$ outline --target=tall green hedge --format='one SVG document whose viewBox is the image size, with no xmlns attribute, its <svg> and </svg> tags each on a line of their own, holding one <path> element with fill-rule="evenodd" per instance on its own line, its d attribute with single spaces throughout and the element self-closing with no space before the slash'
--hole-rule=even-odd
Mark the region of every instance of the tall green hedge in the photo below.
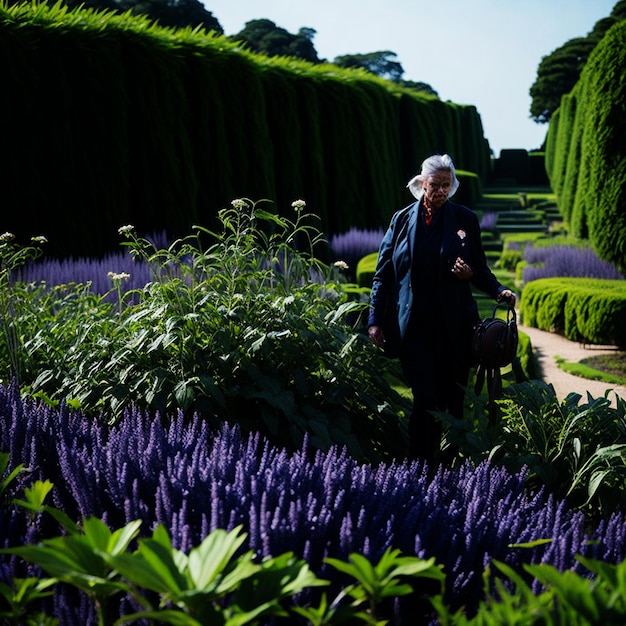
<svg viewBox="0 0 626 626">
<path fill-rule="evenodd" d="M 3 207 L 2 228 L 24 237 L 42 234 L 48 237 L 50 254 L 92 256 L 118 246 L 117 227 L 132 222 L 140 232 L 167 230 L 171 235 L 186 234 L 193 223 L 210 224 L 215 212 L 237 198 L 272 199 L 280 212 L 291 210 L 291 202 L 301 198 L 322 220 L 322 229 L 330 235 L 354 226 L 374 228 L 385 225 L 393 212 L 412 200 L 405 186 L 425 157 L 436 152 L 450 152 L 459 168 L 475 173 L 484 181 L 489 169 L 489 151 L 479 114 L 473 106 L 457 105 L 401 88 L 360 71 L 252 55 L 221 36 L 198 31 L 157 28 L 141 17 L 27 4 L 0 7 L 0 58 L 4 95 L 0 102 L 3 130 L 0 140 L 5 157 L 0 192 Z"/>
<path fill-rule="evenodd" d="M 573 234 L 589 239 L 600 257 L 617 265 L 623 273 L 626 268 L 626 129 L 626 81 L 623 76 L 626 65 L 626 21 L 621 21 L 612 27 L 592 52 L 573 91 L 562 99 L 560 108 L 551 121 L 548 136 L 548 173 L 562 211 L 566 217 Z"/>
</svg>

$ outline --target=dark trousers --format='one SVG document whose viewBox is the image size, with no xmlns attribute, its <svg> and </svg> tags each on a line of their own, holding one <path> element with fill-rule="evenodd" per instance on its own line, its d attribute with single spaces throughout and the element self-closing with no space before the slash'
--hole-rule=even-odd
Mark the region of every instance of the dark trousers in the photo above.
<svg viewBox="0 0 626 626">
<path fill-rule="evenodd" d="M 451 346 L 443 329 L 431 326 L 415 327 L 410 329 L 404 342 L 400 359 L 405 380 L 412 390 L 414 400 L 413 409 L 409 419 L 410 457 L 424 460 L 432 464 L 440 459 L 442 423 L 432 415 L 432 411 L 447 412 L 459 419 L 463 418 L 464 394 L 467 385 L 470 367 L 467 352 L 460 346 Z"/>
</svg>

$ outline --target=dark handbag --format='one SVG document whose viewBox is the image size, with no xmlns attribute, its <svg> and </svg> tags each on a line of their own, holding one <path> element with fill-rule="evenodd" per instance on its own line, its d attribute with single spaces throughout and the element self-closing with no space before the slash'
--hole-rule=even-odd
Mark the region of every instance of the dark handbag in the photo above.
<svg viewBox="0 0 626 626">
<path fill-rule="evenodd" d="M 518 334 L 515 309 L 507 306 L 507 312 L 506 321 L 495 316 L 500 303 L 493 308 L 492 317 L 484 319 L 474 330 L 472 341 L 472 356 L 477 369 L 476 374 L 475 393 L 479 396 L 486 380 L 487 384 L 489 419 L 489 426 L 493 426 L 497 418 L 497 406 L 495 401 L 501 391 L 502 386 L 500 368 L 511 363 L 516 355 L 518 343 Z"/>
<path fill-rule="evenodd" d="M 511 363 L 516 354 L 518 342 L 518 335 L 515 310 L 507 305 L 507 315 L 506 320 L 496 317 L 497 308 L 502 305 L 498 304 L 493 308 L 492 317 L 484 319 L 474 330 L 472 341 L 472 353 L 475 364 L 488 368 L 500 368 Z"/>
</svg>

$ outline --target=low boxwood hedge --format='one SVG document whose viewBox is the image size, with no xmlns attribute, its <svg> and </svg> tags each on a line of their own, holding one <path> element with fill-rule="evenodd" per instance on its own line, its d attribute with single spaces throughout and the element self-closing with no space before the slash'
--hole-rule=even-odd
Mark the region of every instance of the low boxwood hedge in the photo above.
<svg viewBox="0 0 626 626">
<path fill-rule="evenodd" d="M 528 283 L 524 288 L 520 309 L 523 321 L 527 325 L 562 334 L 568 339 L 582 343 L 614 345 L 626 349 L 626 281 L 589 278 L 566 278 L 560 277 L 540 279 Z"/>
</svg>

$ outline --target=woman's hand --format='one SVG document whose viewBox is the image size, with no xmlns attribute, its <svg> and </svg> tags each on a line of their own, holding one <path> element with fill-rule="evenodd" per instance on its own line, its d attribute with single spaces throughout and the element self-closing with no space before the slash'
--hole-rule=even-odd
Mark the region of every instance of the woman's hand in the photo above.
<svg viewBox="0 0 626 626">
<path fill-rule="evenodd" d="M 473 276 L 473 271 L 461 257 L 457 257 L 457 258 L 451 270 L 453 275 L 459 280 L 470 280 Z"/>
<path fill-rule="evenodd" d="M 514 308 L 516 303 L 516 294 L 509 289 L 503 289 L 498 295 L 496 299 L 497 302 L 501 302 L 503 301 L 507 302 L 507 303 L 510 308 Z"/>
<path fill-rule="evenodd" d="M 383 349 L 385 344 L 385 339 L 383 331 L 381 327 L 376 325 L 368 327 L 368 335 L 372 342 L 377 346 Z"/>
</svg>

